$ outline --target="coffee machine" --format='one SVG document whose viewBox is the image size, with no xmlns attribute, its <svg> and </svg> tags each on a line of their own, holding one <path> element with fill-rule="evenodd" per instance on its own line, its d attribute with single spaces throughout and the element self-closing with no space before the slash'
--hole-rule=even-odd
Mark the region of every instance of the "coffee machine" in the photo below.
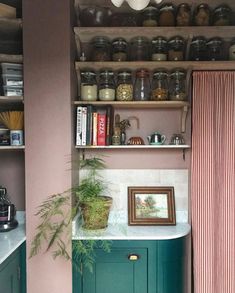
<svg viewBox="0 0 235 293">
<path fill-rule="evenodd" d="M 7 195 L 7 191 L 6 188 L 0 186 L 0 232 L 6 232 L 11 230 L 17 227 L 18 225 L 18 223 L 16 219 L 15 220 L 16 211 L 15 207 L 10 201 Z"/>
</svg>

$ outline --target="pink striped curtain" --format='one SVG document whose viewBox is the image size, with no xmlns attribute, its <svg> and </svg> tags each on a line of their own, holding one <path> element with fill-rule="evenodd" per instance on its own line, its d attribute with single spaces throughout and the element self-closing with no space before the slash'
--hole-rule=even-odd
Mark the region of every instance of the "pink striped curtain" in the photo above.
<svg viewBox="0 0 235 293">
<path fill-rule="evenodd" d="M 193 97 L 192 126 L 192 163 L 191 186 L 192 220 L 193 246 L 194 284 L 194 293 L 235 293 L 235 72 L 210 72 L 197 72 L 193 73 Z"/>
</svg>

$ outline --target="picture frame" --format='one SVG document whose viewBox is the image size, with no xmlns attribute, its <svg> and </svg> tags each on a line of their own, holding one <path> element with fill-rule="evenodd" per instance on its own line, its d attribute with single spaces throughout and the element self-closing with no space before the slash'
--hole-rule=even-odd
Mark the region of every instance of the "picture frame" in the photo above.
<svg viewBox="0 0 235 293">
<path fill-rule="evenodd" d="M 132 187 L 128 187 L 128 225 L 176 225 L 175 204 L 174 191 L 174 187 L 147 187 L 136 186 Z"/>
</svg>

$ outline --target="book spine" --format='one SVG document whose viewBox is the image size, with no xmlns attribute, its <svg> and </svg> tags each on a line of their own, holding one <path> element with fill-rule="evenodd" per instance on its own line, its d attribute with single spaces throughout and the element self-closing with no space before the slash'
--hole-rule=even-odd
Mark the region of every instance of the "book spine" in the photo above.
<svg viewBox="0 0 235 293">
<path fill-rule="evenodd" d="M 82 144 L 82 108 L 83 107 L 79 106 L 77 108 L 77 113 L 76 134 L 76 144 L 77 146 L 81 146 Z"/>
<path fill-rule="evenodd" d="M 112 143 L 113 126 L 113 107 L 111 106 L 107 106 L 106 111 L 107 116 L 106 117 L 106 145 L 111 145 Z"/>
<path fill-rule="evenodd" d="M 106 144 L 106 113 L 98 113 L 97 131 L 97 142 L 99 146 L 105 146 Z"/>
<path fill-rule="evenodd" d="M 93 115 L 93 119 L 92 123 L 93 125 L 92 129 L 93 127 L 92 136 L 92 145 L 96 146 L 98 145 L 97 140 L 97 126 L 98 118 L 98 114 L 97 112 L 93 112 L 92 117 Z"/>
<path fill-rule="evenodd" d="M 87 124 L 87 107 L 82 107 L 82 146 L 85 146 L 86 144 Z"/>
<path fill-rule="evenodd" d="M 86 139 L 86 145 L 92 145 L 92 119 L 93 121 L 92 116 L 92 107 L 93 106 L 89 105 L 87 107 L 87 124 Z"/>
</svg>

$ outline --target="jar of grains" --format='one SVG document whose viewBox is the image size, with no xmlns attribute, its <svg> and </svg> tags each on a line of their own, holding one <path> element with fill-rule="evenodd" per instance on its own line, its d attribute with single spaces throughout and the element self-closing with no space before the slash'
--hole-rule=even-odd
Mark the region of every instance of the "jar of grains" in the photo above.
<svg viewBox="0 0 235 293">
<path fill-rule="evenodd" d="M 175 26 L 175 8 L 172 4 L 168 3 L 169 4 L 165 4 L 162 6 L 161 7 L 159 11 L 159 26 Z"/>
<path fill-rule="evenodd" d="M 198 26 L 209 26 L 211 21 L 211 11 L 208 5 L 206 4 L 199 4 L 195 10 L 194 15 L 194 24 Z"/>
<path fill-rule="evenodd" d="M 168 42 L 168 60 L 171 61 L 180 61 L 184 60 L 184 54 L 185 42 L 183 38 L 179 36 L 178 36 L 171 38 Z"/>
<path fill-rule="evenodd" d="M 81 100 L 84 101 L 96 101 L 97 99 L 97 85 L 96 76 L 95 72 L 91 71 L 83 71 L 85 72 L 81 72 Z"/>
<path fill-rule="evenodd" d="M 231 25 L 231 21 L 232 11 L 230 7 L 228 5 L 224 4 L 225 5 L 221 5 L 214 9 L 213 14 L 213 25 L 216 26 L 227 26 Z"/>
<path fill-rule="evenodd" d="M 208 54 L 208 60 L 211 61 L 216 61 L 223 60 L 223 40 L 221 38 L 215 37 L 216 38 L 212 38 L 207 42 Z"/>
<path fill-rule="evenodd" d="M 119 101 L 129 101 L 133 100 L 133 90 L 132 75 L 130 71 L 125 71 L 123 70 L 118 73 L 117 87 L 116 90 L 116 99 Z"/>
<path fill-rule="evenodd" d="M 151 95 L 151 100 L 156 101 L 163 101 L 168 99 L 168 75 L 166 71 L 162 70 L 159 70 L 153 73 L 152 94 Z"/>
<path fill-rule="evenodd" d="M 127 43 L 125 39 L 123 38 L 116 38 L 118 39 L 114 39 L 112 43 L 112 60 L 115 61 L 119 61 L 119 62 L 123 61 L 127 61 Z"/>
<path fill-rule="evenodd" d="M 203 36 L 199 36 L 192 39 L 192 41 L 190 45 L 190 60 L 195 61 L 203 61 L 207 60 L 207 51 L 206 40 Z"/>
<path fill-rule="evenodd" d="M 131 50 L 130 55 L 131 61 L 148 61 L 149 59 L 149 40 L 145 37 L 143 37 L 139 36 L 141 37 L 136 37 L 131 40 Z"/>
<path fill-rule="evenodd" d="M 150 100 L 151 88 L 149 75 L 149 71 L 145 69 L 141 69 L 136 72 L 136 78 L 134 86 L 134 100 L 139 101 L 145 101 Z"/>
<path fill-rule="evenodd" d="M 114 101 L 115 99 L 115 86 L 114 75 L 113 71 L 111 71 L 107 69 L 100 72 L 99 89 L 99 100 L 104 101 Z"/>
<path fill-rule="evenodd" d="M 190 26 L 191 22 L 191 9 L 188 3 L 183 3 L 178 6 L 176 18 L 176 25 L 179 26 Z"/>
<path fill-rule="evenodd" d="M 147 27 L 153 27 L 158 25 L 158 19 L 157 21 L 158 15 L 158 9 L 156 7 L 150 6 L 143 10 L 142 17 L 142 26 Z"/>
<path fill-rule="evenodd" d="M 91 56 L 91 60 L 94 61 L 102 62 L 103 61 L 109 61 L 111 60 L 110 43 L 109 39 L 105 37 L 99 36 L 98 36 L 94 38 L 91 43 L 92 45 Z"/>
<path fill-rule="evenodd" d="M 161 37 L 157 37 L 152 40 L 152 61 L 166 61 L 167 59 L 167 40 L 165 38 Z"/>
<path fill-rule="evenodd" d="M 235 37 L 231 42 L 229 49 L 229 60 L 235 60 Z"/>
<path fill-rule="evenodd" d="M 178 70 L 174 70 L 170 75 L 170 88 L 169 92 L 170 100 L 178 101 L 182 101 L 186 100 L 187 95 L 186 94 L 186 76 L 185 71 L 181 69 L 176 69 Z"/>
</svg>

